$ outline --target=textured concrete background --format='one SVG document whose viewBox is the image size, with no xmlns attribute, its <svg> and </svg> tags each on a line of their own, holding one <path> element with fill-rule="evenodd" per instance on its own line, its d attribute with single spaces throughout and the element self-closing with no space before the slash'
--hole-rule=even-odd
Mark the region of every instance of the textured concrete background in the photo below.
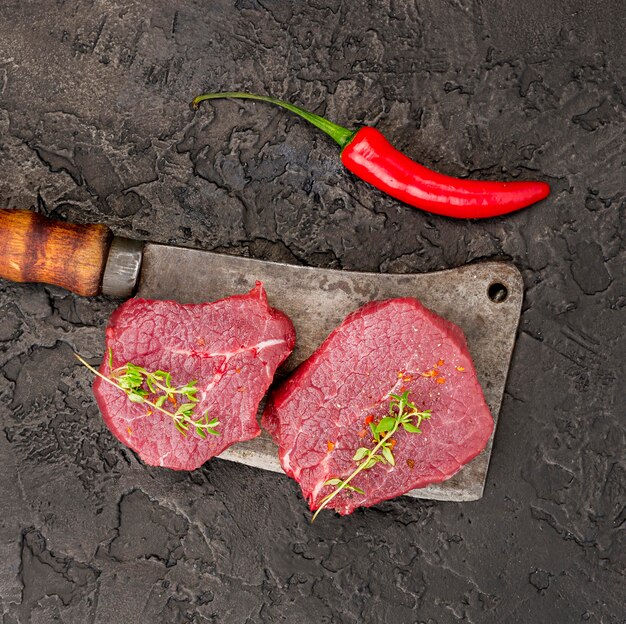
<svg viewBox="0 0 626 624">
<path fill-rule="evenodd" d="M 101 422 L 90 391 L 90 378 L 71 357 L 72 348 L 96 359 L 102 353 L 104 325 L 116 301 L 80 299 L 54 287 L 0 284 L 0 615 L 3 623 L 304 623 L 591 622 L 624 623 L 626 496 L 624 397 L 624 165 L 625 117 L 623 30 L 626 11 L 621 1 L 386 0 L 232 1 L 3 1 L 0 9 L 0 204 L 4 207 L 30 207 L 52 216 L 107 223 L 118 234 L 315 266 L 395 272 L 435 270 L 485 258 L 510 258 L 523 270 L 528 291 L 484 499 L 467 505 L 399 499 L 341 520 L 328 513 L 312 526 L 296 485 L 285 477 L 216 460 L 190 475 L 145 467 L 110 435 Z M 480 178 L 547 179 L 554 194 L 542 204 L 506 218 L 474 223 L 435 218 L 386 198 L 341 169 L 333 143 L 284 112 L 262 105 L 221 102 L 192 114 L 186 102 L 200 91 L 239 88 L 288 97 L 343 124 L 376 123 L 401 149 L 444 172 Z"/>
</svg>

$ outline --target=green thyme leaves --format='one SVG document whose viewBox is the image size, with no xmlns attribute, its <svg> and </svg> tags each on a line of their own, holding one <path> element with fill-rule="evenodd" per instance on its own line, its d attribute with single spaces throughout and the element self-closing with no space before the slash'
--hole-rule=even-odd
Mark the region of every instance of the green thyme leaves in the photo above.
<svg viewBox="0 0 626 624">
<path fill-rule="evenodd" d="M 321 510 L 327 506 L 333 498 L 343 490 L 349 490 L 365 495 L 363 490 L 350 483 L 361 472 L 372 468 L 379 463 L 394 467 L 396 463 L 393 451 L 396 442 L 393 436 L 401 426 L 408 433 L 422 433 L 420 426 L 424 420 L 429 420 L 431 416 L 431 410 L 419 410 L 414 403 L 409 401 L 409 390 L 401 394 L 389 394 L 389 413 L 376 423 L 368 416 L 368 422 L 374 445 L 371 449 L 364 446 L 357 449 L 352 460 L 358 463 L 357 468 L 345 479 L 335 477 L 325 482 L 324 486 L 331 486 L 335 489 L 324 497 L 312 518 L 312 523 Z"/>
<path fill-rule="evenodd" d="M 108 362 L 110 371 L 109 376 L 104 375 L 91 366 L 80 356 L 76 354 L 77 359 L 93 373 L 125 393 L 131 402 L 145 405 L 161 412 L 172 418 L 175 427 L 184 437 L 191 430 L 204 440 L 209 435 L 221 435 L 216 429 L 220 424 L 217 419 L 210 419 L 207 411 L 198 417 L 194 411 L 199 401 L 197 397 L 197 380 L 188 381 L 185 385 L 177 387 L 172 384 L 171 373 L 161 370 L 151 372 L 143 367 L 130 363 L 114 369 L 113 364 L 113 352 L 109 349 Z M 166 403 L 173 406 L 172 410 L 165 408 Z M 152 410 L 148 408 L 147 416 L 153 414 Z"/>
</svg>

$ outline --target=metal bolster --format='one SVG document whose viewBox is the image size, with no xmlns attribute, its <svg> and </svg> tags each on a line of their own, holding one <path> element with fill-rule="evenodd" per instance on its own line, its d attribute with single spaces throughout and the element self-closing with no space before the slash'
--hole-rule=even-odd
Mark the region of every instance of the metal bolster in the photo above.
<svg viewBox="0 0 626 624">
<path fill-rule="evenodd" d="M 102 283 L 102 294 L 115 297 L 129 297 L 133 295 L 138 285 L 143 253 L 144 242 L 121 237 L 114 237 L 111 243 Z"/>
</svg>

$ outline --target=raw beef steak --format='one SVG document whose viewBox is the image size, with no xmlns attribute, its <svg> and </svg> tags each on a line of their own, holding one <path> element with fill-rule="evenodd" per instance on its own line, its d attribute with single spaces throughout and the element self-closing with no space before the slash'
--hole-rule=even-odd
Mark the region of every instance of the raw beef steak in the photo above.
<svg viewBox="0 0 626 624">
<path fill-rule="evenodd" d="M 347 515 L 360 506 L 369 506 L 452 476 L 484 448 L 493 430 L 493 419 L 485 402 L 462 331 L 455 325 L 441 318 L 414 299 L 406 298 L 371 303 L 352 313 L 329 336 L 316 352 L 271 393 L 261 421 L 279 446 L 279 458 L 284 471 L 298 482 L 312 510 L 319 508 L 322 499 L 337 487 L 324 484 L 332 478 L 345 479 L 359 464 L 352 459 L 358 447 L 374 448 L 369 423 L 378 421 L 389 412 L 390 395 L 409 391 L 409 400 L 422 410 L 432 409 L 431 418 L 420 425 L 422 433 L 408 433 L 401 427 L 394 436 L 395 467 L 379 463 L 357 475 L 351 483 L 363 490 L 365 494 L 342 490 L 327 506 Z"/>
<path fill-rule="evenodd" d="M 94 392 L 106 425 L 120 441 L 134 450 L 148 464 L 183 470 L 193 470 L 234 443 L 256 437 L 260 432 L 256 417 L 259 404 L 273 378 L 276 369 L 289 355 L 295 343 L 295 331 L 289 318 L 280 311 L 270 308 L 262 284 L 258 283 L 248 294 L 234 296 L 211 303 L 184 305 L 175 302 L 138 299 L 128 300 L 112 314 L 106 332 L 106 354 L 99 372 L 109 376 L 108 352 L 112 349 L 114 369 L 130 362 L 151 372 L 163 370 L 171 373 L 173 386 L 179 387 L 197 379 L 197 397 L 199 401 L 194 409 L 194 418 L 205 413 L 219 420 L 218 436 L 209 435 L 204 440 L 190 428 L 185 437 L 177 430 L 171 417 L 155 410 L 150 415 L 146 405 L 132 403 L 122 391 L 98 377 L 94 384 Z M 164 406 L 174 412 L 176 407 L 167 402 Z"/>
</svg>

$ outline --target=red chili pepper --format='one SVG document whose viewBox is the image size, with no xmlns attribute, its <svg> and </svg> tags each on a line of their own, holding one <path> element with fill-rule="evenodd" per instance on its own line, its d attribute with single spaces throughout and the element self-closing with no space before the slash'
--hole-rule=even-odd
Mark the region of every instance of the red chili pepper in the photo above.
<svg viewBox="0 0 626 624">
<path fill-rule="evenodd" d="M 394 148 L 379 131 L 371 127 L 363 127 L 356 131 L 350 130 L 292 104 L 275 98 L 241 92 L 206 93 L 197 97 L 190 104 L 195 110 L 203 100 L 234 98 L 259 100 L 278 105 L 299 115 L 333 138 L 342 148 L 341 159 L 346 168 L 361 178 L 388 194 L 412 206 L 445 216 L 460 218 L 484 218 L 505 214 L 527 206 L 547 197 L 550 191 L 549 185 L 543 182 L 524 181 L 502 182 L 459 179 L 435 172 L 415 162 Z"/>
</svg>

